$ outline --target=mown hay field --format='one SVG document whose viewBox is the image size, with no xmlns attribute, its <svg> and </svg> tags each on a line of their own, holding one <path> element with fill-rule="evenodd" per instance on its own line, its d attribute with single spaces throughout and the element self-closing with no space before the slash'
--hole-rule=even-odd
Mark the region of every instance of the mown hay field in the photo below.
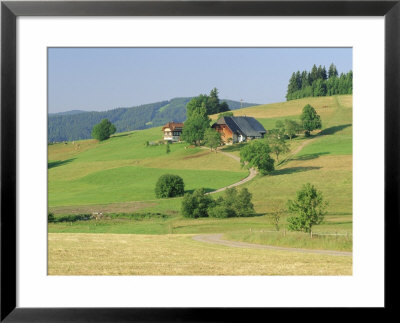
<svg viewBox="0 0 400 323">
<path fill-rule="evenodd" d="M 48 275 L 352 275 L 352 258 L 345 256 L 333 256 L 310 254 L 282 251 L 233 248 L 194 241 L 191 235 L 160 235 L 104 234 L 54 234 L 50 233 L 48 241 L 49 257 Z"/>
</svg>

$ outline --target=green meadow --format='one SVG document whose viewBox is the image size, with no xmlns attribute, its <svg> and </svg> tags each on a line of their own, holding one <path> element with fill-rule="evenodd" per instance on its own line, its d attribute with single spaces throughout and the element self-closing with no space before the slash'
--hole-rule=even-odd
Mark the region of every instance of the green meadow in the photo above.
<svg viewBox="0 0 400 323">
<path fill-rule="evenodd" d="M 121 214 L 121 216 L 86 221 L 50 223 L 48 229 L 50 234 L 95 234 L 184 235 L 211 233 L 223 233 L 226 239 L 281 246 L 352 251 L 352 95 L 330 97 L 308 98 L 235 110 L 233 115 L 244 115 L 256 117 L 268 130 L 274 128 L 276 121 L 288 119 L 299 120 L 302 108 L 307 104 L 311 104 L 322 118 L 322 130 L 314 131 L 309 138 L 300 135 L 288 142 L 291 151 L 281 156 L 274 172 L 266 176 L 257 175 L 254 179 L 238 187 L 247 187 L 252 194 L 256 215 L 244 218 L 215 219 L 211 218 L 193 219 L 184 218 L 180 212 L 182 198 L 156 199 L 154 191 L 156 180 L 162 175 L 168 173 L 181 176 L 185 183 L 185 190 L 190 192 L 197 188 L 204 187 L 210 192 L 239 181 L 248 176 L 249 172 L 241 168 L 239 162 L 225 154 L 212 152 L 207 149 L 187 147 L 184 143 L 170 145 L 171 152 L 167 154 L 165 145 L 146 145 L 146 142 L 154 143 L 162 139 L 161 127 L 118 134 L 101 143 L 91 140 L 79 141 L 49 145 L 48 154 L 48 192 L 49 210 L 55 213 L 56 218 L 69 214 L 80 214 L 96 212 L 107 214 Z M 315 185 L 329 203 L 324 222 L 312 229 L 317 234 L 311 241 L 307 233 L 288 233 L 286 220 L 289 215 L 286 210 L 287 200 L 295 198 L 297 191 L 307 182 Z M 278 209 L 282 211 L 279 224 L 280 230 L 276 232 L 270 216 Z M 222 151 L 239 156 L 240 145 L 226 146 Z M 152 214 L 142 218 L 129 218 L 122 214 Z M 216 198 L 224 192 L 211 195 Z"/>
<path fill-rule="evenodd" d="M 171 144 L 171 152 L 167 154 L 165 145 L 146 146 L 146 141 L 158 141 L 161 137 L 161 128 L 153 128 L 148 130 L 138 131 L 130 133 L 118 134 L 106 141 L 94 145 L 89 149 L 79 152 L 80 142 L 55 144 L 49 146 L 49 208 L 61 206 L 114 203 L 118 202 L 155 200 L 154 188 L 159 177 L 164 174 L 175 174 L 181 176 L 185 183 L 185 190 L 190 191 L 203 186 L 208 191 L 212 191 L 239 181 L 248 175 L 248 171 L 240 168 L 237 162 L 230 158 L 221 154 L 217 154 L 198 148 L 185 149 L 185 144 Z M 61 160 L 54 160 L 53 154 Z"/>
</svg>

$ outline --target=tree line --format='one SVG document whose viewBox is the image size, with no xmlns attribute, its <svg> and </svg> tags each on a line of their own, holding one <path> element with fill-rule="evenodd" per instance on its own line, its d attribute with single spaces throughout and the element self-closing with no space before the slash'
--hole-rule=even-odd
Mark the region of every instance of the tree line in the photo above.
<svg viewBox="0 0 400 323">
<path fill-rule="evenodd" d="M 336 66 L 332 63 L 327 71 L 325 67 L 313 65 L 311 71 L 298 71 L 293 73 L 289 81 L 286 97 L 287 101 L 307 97 L 311 97 L 328 96 L 340 94 L 352 94 L 353 90 L 353 73 L 351 70 L 347 73 L 341 73 L 339 76 Z"/>
</svg>

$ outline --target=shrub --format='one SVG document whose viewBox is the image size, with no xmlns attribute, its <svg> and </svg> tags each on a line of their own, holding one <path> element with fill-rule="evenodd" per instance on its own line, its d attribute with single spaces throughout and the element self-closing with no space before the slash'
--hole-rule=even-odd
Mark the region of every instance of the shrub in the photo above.
<svg viewBox="0 0 400 323">
<path fill-rule="evenodd" d="M 188 193 L 184 196 L 182 203 L 182 212 L 183 216 L 190 218 L 208 217 L 208 209 L 214 206 L 215 202 L 211 196 L 204 194 L 206 193 L 204 187 L 199 189 L 195 190 L 192 194 Z"/>
<path fill-rule="evenodd" d="M 168 174 L 166 174 L 161 176 L 158 180 L 156 184 L 155 192 L 157 198 L 168 198 L 172 197 L 181 196 L 184 194 L 184 183 L 182 178 L 176 175 Z"/>
<path fill-rule="evenodd" d="M 182 214 L 186 217 L 192 218 L 207 217 L 222 218 L 237 217 L 250 216 L 254 214 L 254 208 L 251 202 L 252 194 L 245 187 L 238 192 L 235 187 L 225 190 L 224 196 L 220 196 L 214 201 L 211 196 L 205 194 L 205 190 L 201 189 L 195 190 L 192 195 L 189 193 L 184 196 L 182 203 Z"/>
<path fill-rule="evenodd" d="M 208 213 L 210 217 L 219 218 L 224 218 L 235 217 L 236 215 L 236 213 L 230 208 L 226 208 L 225 206 L 221 205 L 217 205 L 208 209 Z"/>
<path fill-rule="evenodd" d="M 157 212 L 153 213 L 154 212 L 147 212 L 143 213 L 111 213 L 107 214 L 107 218 L 114 219 L 124 219 L 135 220 L 139 221 L 145 219 L 154 219 L 152 218 L 160 219 L 164 219 L 168 218 L 168 215 Z"/>
<path fill-rule="evenodd" d="M 218 204 L 222 206 L 230 212 L 231 216 L 241 217 L 246 216 L 251 216 L 254 212 L 254 208 L 251 202 L 252 195 L 247 188 L 243 188 L 238 192 L 235 187 L 226 189 L 224 196 L 220 199 Z"/>
<path fill-rule="evenodd" d="M 239 192 L 237 196 L 235 206 L 235 210 L 237 214 L 237 216 L 241 217 L 248 216 L 254 214 L 254 207 L 251 201 L 252 197 L 252 195 L 248 190 L 247 188 L 242 188 Z"/>
<path fill-rule="evenodd" d="M 84 221 L 92 219 L 90 214 L 71 214 L 73 215 L 68 215 L 62 216 L 54 220 L 54 222 L 69 222 Z"/>
<path fill-rule="evenodd" d="M 49 212 L 48 215 L 48 223 L 56 222 L 55 221 L 55 217 L 53 213 L 51 212 Z"/>
</svg>

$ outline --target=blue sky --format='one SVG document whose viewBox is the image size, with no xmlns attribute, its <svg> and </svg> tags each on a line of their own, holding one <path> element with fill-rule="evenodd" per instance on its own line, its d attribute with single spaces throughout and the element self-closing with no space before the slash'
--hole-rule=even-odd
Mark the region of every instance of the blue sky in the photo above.
<svg viewBox="0 0 400 323">
<path fill-rule="evenodd" d="M 329 67 L 331 63 L 335 64 L 339 73 L 345 73 L 352 69 L 352 48 L 347 48 L 48 48 L 48 107 L 50 113 L 72 110 L 102 111 L 119 107 L 128 107 L 170 99 L 176 97 L 196 96 L 200 94 L 208 94 L 215 86 L 219 91 L 219 97 L 229 99 L 263 104 L 284 101 L 288 82 L 292 73 L 298 70 L 311 70 L 313 64 Z"/>
</svg>

